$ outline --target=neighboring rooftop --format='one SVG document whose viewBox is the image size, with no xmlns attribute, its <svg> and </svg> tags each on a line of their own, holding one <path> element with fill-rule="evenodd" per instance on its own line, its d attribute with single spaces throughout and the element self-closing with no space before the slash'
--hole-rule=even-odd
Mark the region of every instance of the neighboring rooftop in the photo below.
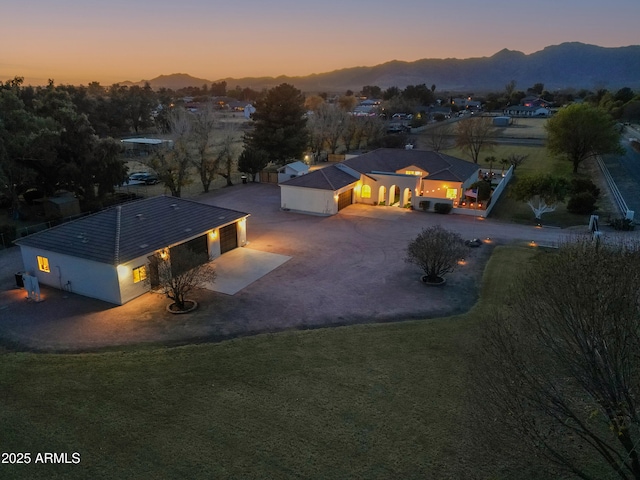
<svg viewBox="0 0 640 480">
<path fill-rule="evenodd" d="M 149 252 L 173 245 L 211 230 L 234 222 L 250 214 L 169 196 L 159 196 L 120 205 L 16 240 L 15 244 L 37 248 L 114 265 L 125 263 Z"/>
</svg>

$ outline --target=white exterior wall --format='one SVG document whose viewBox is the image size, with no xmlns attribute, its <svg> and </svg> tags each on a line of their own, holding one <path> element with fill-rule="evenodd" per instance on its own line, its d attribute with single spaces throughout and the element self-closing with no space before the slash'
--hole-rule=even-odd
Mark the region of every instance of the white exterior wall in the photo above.
<svg viewBox="0 0 640 480">
<path fill-rule="evenodd" d="M 25 272 L 38 278 L 39 283 L 116 304 L 122 304 L 117 271 L 115 266 L 96 262 L 66 255 L 25 246 L 20 246 Z M 39 271 L 37 256 L 47 257 L 50 269 L 50 273 Z"/>
<path fill-rule="evenodd" d="M 337 197 L 334 197 L 334 191 L 308 188 L 280 185 L 281 193 L 281 207 L 282 209 L 322 215 L 333 215 L 337 213 Z"/>
<path fill-rule="evenodd" d="M 153 253 L 149 253 L 117 267 L 117 271 L 120 294 L 121 299 L 120 304 L 123 304 L 149 291 L 150 288 L 148 279 L 149 271 L 149 262 L 148 257 Z M 141 281 L 134 284 L 133 277 L 133 269 L 144 265 L 147 270 L 147 281 Z"/>
<path fill-rule="evenodd" d="M 238 246 L 246 246 L 247 242 L 247 218 L 242 218 L 237 223 L 237 232 Z"/>
<path fill-rule="evenodd" d="M 208 251 L 209 259 L 214 259 L 220 256 L 221 254 L 220 240 L 220 236 L 219 229 L 215 229 L 207 235 L 207 239 Z"/>
<path fill-rule="evenodd" d="M 375 205 L 383 201 L 390 206 L 391 194 L 392 196 L 391 187 L 398 186 L 400 190 L 400 207 L 403 207 L 403 194 L 407 188 L 411 191 L 411 198 L 416 197 L 420 178 L 419 176 L 407 175 L 388 175 L 376 173 L 368 174 L 369 176 L 376 180 L 376 181 L 366 178 L 365 183 L 369 181 L 372 189 L 372 199 L 375 199 Z M 385 187 L 384 193 L 384 197 L 380 197 L 380 187 Z"/>
</svg>

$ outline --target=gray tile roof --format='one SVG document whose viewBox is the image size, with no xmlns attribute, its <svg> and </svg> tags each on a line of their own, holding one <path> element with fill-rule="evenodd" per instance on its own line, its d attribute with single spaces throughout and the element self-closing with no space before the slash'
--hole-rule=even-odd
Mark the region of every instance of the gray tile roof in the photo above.
<svg viewBox="0 0 640 480">
<path fill-rule="evenodd" d="M 429 174 L 423 178 L 431 180 L 456 181 L 465 181 L 478 170 L 478 165 L 468 161 L 433 151 L 415 150 L 416 149 L 407 150 L 382 148 L 347 160 L 342 163 L 363 174 L 378 171 L 395 172 L 414 165 Z"/>
<path fill-rule="evenodd" d="M 395 172 L 414 165 L 429 174 L 423 178 L 431 180 L 454 181 L 464 182 L 478 170 L 478 165 L 468 161 L 433 151 L 392 149 L 381 148 L 344 161 L 340 164 L 332 165 L 286 181 L 281 185 L 329 190 L 336 191 L 358 180 L 341 166 L 346 166 L 358 173 L 365 175 L 374 172 Z"/>
<path fill-rule="evenodd" d="M 193 201 L 167 196 L 159 196 L 120 205 L 16 240 L 15 244 L 32 247 L 114 265 L 125 263 L 135 258 L 181 242 L 211 230 L 234 222 L 250 214 L 208 205 Z"/>
<path fill-rule="evenodd" d="M 307 174 L 295 177 L 282 183 L 281 185 L 302 187 L 335 191 L 358 181 L 359 179 L 350 174 L 346 171 L 340 168 L 339 164 L 325 167 L 314 171 Z"/>
</svg>

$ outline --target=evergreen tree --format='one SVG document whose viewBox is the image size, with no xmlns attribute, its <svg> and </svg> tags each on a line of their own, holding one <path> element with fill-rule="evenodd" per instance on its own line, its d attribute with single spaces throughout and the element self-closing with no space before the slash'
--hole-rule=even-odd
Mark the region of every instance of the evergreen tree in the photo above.
<svg viewBox="0 0 640 480">
<path fill-rule="evenodd" d="M 289 159 L 299 159 L 307 147 L 309 140 L 309 135 L 306 125 L 307 120 L 305 116 L 304 99 L 302 93 L 291 85 L 284 83 L 266 92 L 266 96 L 255 104 L 256 111 L 253 115 L 254 125 L 253 131 L 245 136 L 246 147 L 253 150 L 261 150 L 268 153 L 270 161 L 280 165 L 286 163 Z"/>
</svg>

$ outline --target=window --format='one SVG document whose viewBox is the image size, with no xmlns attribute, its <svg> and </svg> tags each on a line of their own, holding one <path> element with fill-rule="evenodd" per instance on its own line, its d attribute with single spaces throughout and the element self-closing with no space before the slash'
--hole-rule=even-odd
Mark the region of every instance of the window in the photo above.
<svg viewBox="0 0 640 480">
<path fill-rule="evenodd" d="M 419 171 L 408 170 L 404 172 L 406 173 L 404 174 L 408 175 L 421 176 L 423 172 Z"/>
<path fill-rule="evenodd" d="M 37 256 L 38 266 L 39 270 L 45 272 L 50 273 L 50 270 L 48 258 L 39 256 Z"/>
<path fill-rule="evenodd" d="M 143 265 L 133 269 L 133 279 L 134 283 L 138 283 L 145 280 L 147 276 L 146 266 Z"/>
<path fill-rule="evenodd" d="M 371 198 L 371 186 L 367 185 L 363 185 L 362 188 L 361 194 L 361 198 Z"/>
</svg>

